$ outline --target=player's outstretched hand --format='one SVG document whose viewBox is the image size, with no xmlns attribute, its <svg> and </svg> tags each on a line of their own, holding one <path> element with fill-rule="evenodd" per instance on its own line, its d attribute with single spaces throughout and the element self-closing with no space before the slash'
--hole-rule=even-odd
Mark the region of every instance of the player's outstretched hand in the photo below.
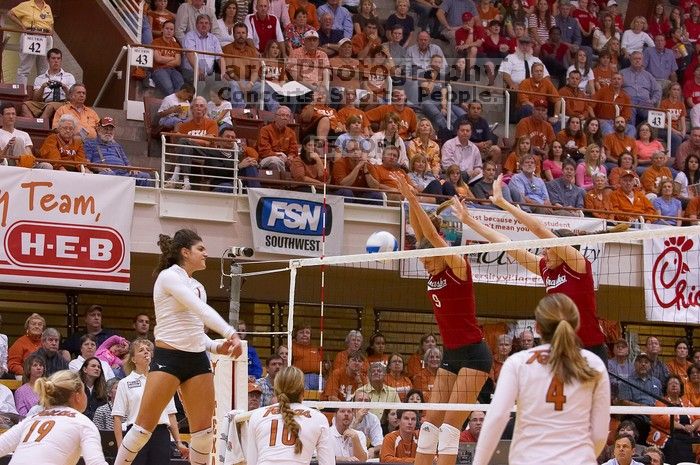
<svg viewBox="0 0 700 465">
<path fill-rule="evenodd" d="M 452 200 L 452 204 L 451 207 L 457 218 L 459 218 L 462 223 L 467 223 L 471 217 L 467 210 L 464 206 L 459 196 L 455 195 Z"/>
<path fill-rule="evenodd" d="M 493 194 L 489 197 L 493 204 L 497 206 L 501 207 L 507 203 L 503 196 L 502 192 L 503 180 L 502 182 L 503 175 L 499 175 L 497 179 L 493 182 Z"/>
<path fill-rule="evenodd" d="M 232 335 L 218 347 L 217 352 L 221 355 L 229 355 L 235 358 L 237 358 L 242 355 L 241 341 L 237 333 L 235 333 Z"/>
<path fill-rule="evenodd" d="M 409 197 L 414 196 L 410 186 L 403 177 L 391 174 L 392 179 L 396 182 L 398 189 L 402 196 L 408 199 Z"/>
</svg>

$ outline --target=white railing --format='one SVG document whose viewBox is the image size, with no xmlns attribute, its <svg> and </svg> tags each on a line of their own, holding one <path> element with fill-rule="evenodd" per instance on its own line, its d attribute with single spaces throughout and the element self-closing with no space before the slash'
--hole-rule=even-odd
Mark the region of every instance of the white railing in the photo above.
<svg viewBox="0 0 700 465">
<path fill-rule="evenodd" d="M 143 12 L 144 0 L 99 0 L 112 14 L 115 19 L 121 26 L 124 31 L 129 37 L 134 44 L 140 44 L 142 40 L 142 34 Z"/>
</svg>

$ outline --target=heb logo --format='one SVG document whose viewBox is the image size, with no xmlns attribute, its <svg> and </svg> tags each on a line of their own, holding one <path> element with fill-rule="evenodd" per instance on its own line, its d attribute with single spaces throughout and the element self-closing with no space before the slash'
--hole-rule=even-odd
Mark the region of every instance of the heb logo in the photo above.
<svg viewBox="0 0 700 465">
<path fill-rule="evenodd" d="M 256 218 L 257 226 L 262 230 L 280 233 L 314 236 L 321 236 L 323 224 L 322 212 L 324 207 L 322 203 L 300 199 L 264 197 L 258 200 L 256 211 Z M 330 235 L 332 228 L 332 209 L 327 204 L 325 225 L 326 235 Z"/>
<path fill-rule="evenodd" d="M 66 268 L 83 271 L 113 272 L 123 263 L 125 252 L 124 241 L 119 233 L 111 228 L 81 225 L 60 225 L 43 222 L 20 221 L 10 226 L 5 236 L 5 251 L 9 260 L 17 266 L 51 268 Z"/>
</svg>

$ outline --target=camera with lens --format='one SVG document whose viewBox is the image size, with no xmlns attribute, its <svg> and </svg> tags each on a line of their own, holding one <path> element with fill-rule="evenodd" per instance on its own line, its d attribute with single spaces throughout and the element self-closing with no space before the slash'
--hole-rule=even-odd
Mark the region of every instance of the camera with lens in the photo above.
<svg viewBox="0 0 700 465">
<path fill-rule="evenodd" d="M 61 101 L 61 93 L 62 85 L 60 81 L 48 81 L 47 83 L 47 87 L 51 90 L 53 94 L 52 97 L 52 101 L 58 102 Z"/>
</svg>

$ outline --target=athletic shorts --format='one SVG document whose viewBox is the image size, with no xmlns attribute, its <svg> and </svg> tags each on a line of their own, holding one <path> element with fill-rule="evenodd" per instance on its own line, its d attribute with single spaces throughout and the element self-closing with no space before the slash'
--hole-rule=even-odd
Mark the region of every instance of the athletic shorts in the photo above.
<svg viewBox="0 0 700 465">
<path fill-rule="evenodd" d="M 150 365 L 150 371 L 154 372 L 159 371 L 167 373 L 176 377 L 183 383 L 192 378 L 199 375 L 212 372 L 210 362 L 206 352 L 189 352 L 177 350 L 161 348 L 156 346 L 153 358 Z"/>
<path fill-rule="evenodd" d="M 468 368 L 487 373 L 490 373 L 492 366 L 492 355 L 490 350 L 485 342 L 481 342 L 467 345 L 454 349 L 444 349 L 443 359 L 441 368 L 457 375 L 462 368 Z"/>
</svg>

